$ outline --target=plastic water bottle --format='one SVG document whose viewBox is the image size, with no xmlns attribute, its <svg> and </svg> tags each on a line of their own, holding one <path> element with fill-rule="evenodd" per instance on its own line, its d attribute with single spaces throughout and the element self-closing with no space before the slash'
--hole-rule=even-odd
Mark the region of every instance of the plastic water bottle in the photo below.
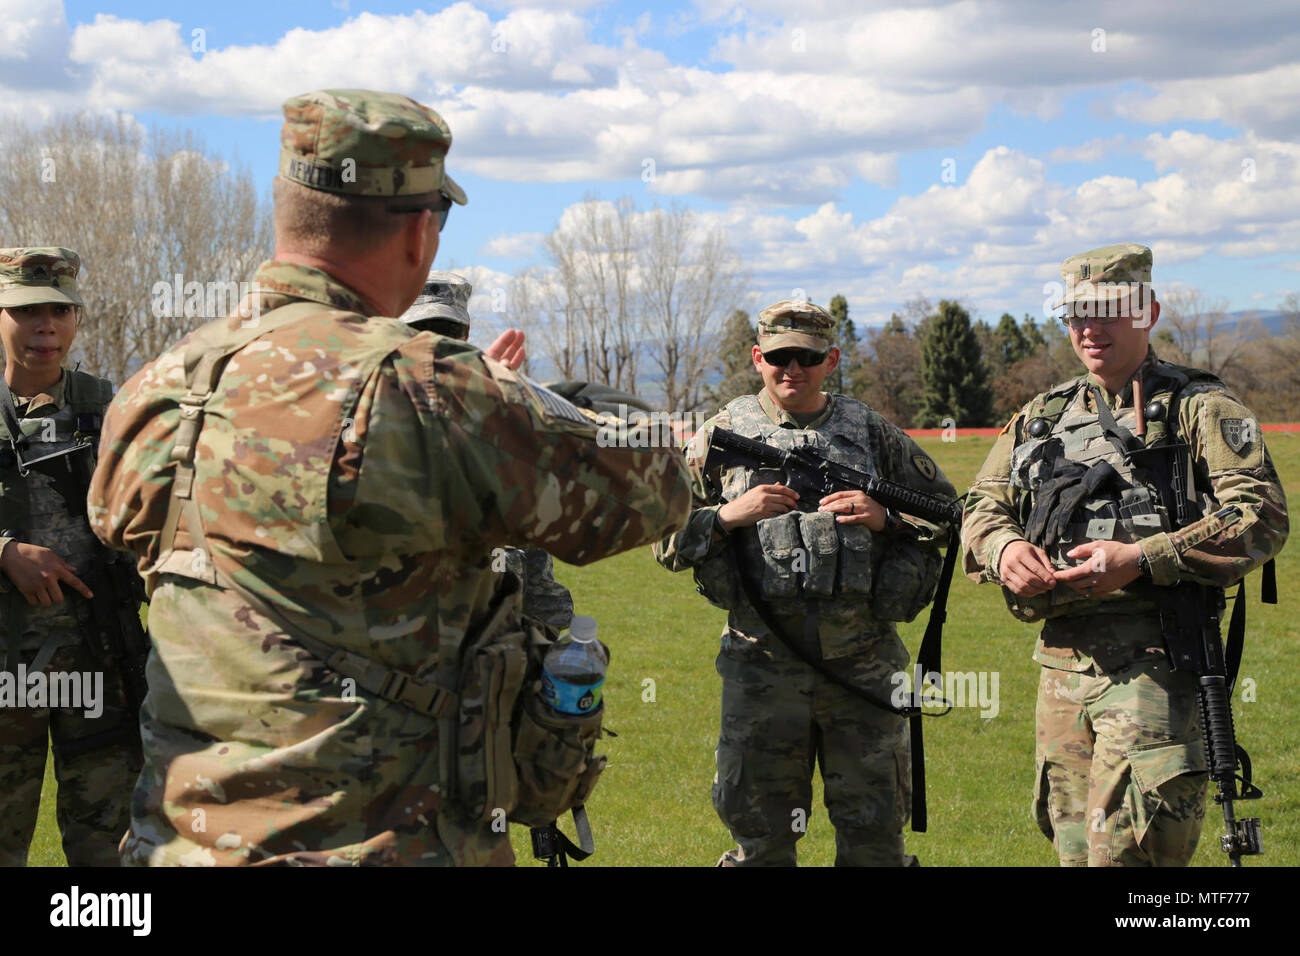
<svg viewBox="0 0 1300 956">
<path fill-rule="evenodd" d="M 606 674 L 608 659 L 605 649 L 596 638 L 598 624 L 592 617 L 574 616 L 569 627 L 549 649 L 543 662 L 542 683 L 542 697 L 553 710 L 562 715 L 583 716 L 592 713 L 600 706 L 602 699 L 602 687 Z"/>
</svg>

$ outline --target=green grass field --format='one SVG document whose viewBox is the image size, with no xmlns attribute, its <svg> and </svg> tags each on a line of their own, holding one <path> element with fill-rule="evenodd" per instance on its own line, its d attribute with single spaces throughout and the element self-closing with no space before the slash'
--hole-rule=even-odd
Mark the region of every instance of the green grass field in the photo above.
<svg viewBox="0 0 1300 956">
<path fill-rule="evenodd" d="M 690 574 L 670 575 L 643 549 L 583 569 L 557 565 L 557 578 L 572 589 L 579 612 L 596 617 L 613 657 L 606 686 L 607 726 L 619 734 L 602 742 L 610 764 L 588 808 L 598 846 L 592 864 L 619 866 L 711 865 L 732 842 L 712 809 L 709 794 L 718 729 L 720 682 L 713 667 L 725 615 L 696 594 Z M 975 585 L 959 575 L 953 583 L 943 657 L 944 671 L 999 672 L 1000 712 L 986 721 L 971 707 L 925 722 L 930 832 L 907 835 L 908 852 L 918 854 L 924 865 L 1056 865 L 1055 853 L 1032 821 L 1029 810 L 1034 758 L 1034 712 L 1038 667 L 1031 659 L 1037 629 L 1010 618 L 997 587 Z M 1285 660 L 1298 646 L 1294 601 L 1300 592 L 1300 567 L 1286 551 L 1278 563 L 1280 606 L 1260 606 L 1258 573 L 1249 580 L 1248 640 L 1234 707 L 1238 736 L 1253 756 L 1256 782 L 1265 790 L 1265 800 L 1240 806 L 1239 814 L 1263 817 L 1265 856 L 1253 863 L 1275 865 L 1300 865 L 1300 708 L 1296 681 L 1300 667 Z M 957 487 L 968 487 L 986 454 L 992 439 L 968 436 L 953 443 L 920 440 Z M 799 844 L 802 865 L 831 865 L 835 846 L 816 783 L 808 833 Z M 63 865 L 53 813 L 53 779 L 48 769 L 41 816 L 31 854 L 33 864 Z M 1272 432 L 1266 437 L 1291 501 L 1300 501 L 1300 435 Z M 1211 802 L 1194 865 L 1224 866 L 1218 842 L 1223 819 Z M 901 631 L 914 654 L 924 628 L 926 613 Z M 521 865 L 533 865 L 526 831 L 516 827 L 515 845 Z M 1254 682 L 1256 700 L 1241 701 L 1246 678 Z"/>
</svg>

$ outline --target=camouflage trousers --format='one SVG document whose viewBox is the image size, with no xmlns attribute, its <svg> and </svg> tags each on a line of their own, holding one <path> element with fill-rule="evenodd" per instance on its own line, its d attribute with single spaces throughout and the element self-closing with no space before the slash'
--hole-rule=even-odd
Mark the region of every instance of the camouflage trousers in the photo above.
<svg viewBox="0 0 1300 956">
<path fill-rule="evenodd" d="M 1112 673 L 1074 672 L 1042 667 L 1037 705 L 1037 759 L 1034 813 L 1041 831 L 1054 843 L 1062 866 L 1183 866 L 1189 863 L 1199 839 L 1205 812 L 1207 778 L 1195 678 L 1184 672 L 1173 672 L 1164 655 L 1151 655 Z"/>
<path fill-rule="evenodd" d="M 903 861 L 903 827 L 910 815 L 910 762 L 905 720 L 856 698 L 797 660 L 738 661 L 724 653 L 717 658 L 717 671 L 723 679 L 721 732 L 716 755 L 717 770 L 712 790 L 713 805 L 739 847 L 723 855 L 720 865 L 780 866 L 796 864 L 796 845 L 811 818 L 813 764 L 820 761 L 827 812 L 836 834 L 836 865 L 901 866 Z M 893 653 L 880 657 L 835 663 L 847 678 L 888 701 L 891 675 L 903 666 Z M 884 638 L 895 643 L 905 663 L 906 652 L 896 638 Z"/>
<path fill-rule="evenodd" d="M 25 866 L 37 818 L 49 743 L 53 741 L 54 767 L 58 787 L 56 812 L 65 856 L 70 866 L 119 866 L 118 845 L 130 822 L 130 796 L 142 763 L 138 744 L 112 744 L 69 758 L 61 749 L 72 741 L 118 727 L 124 722 L 137 723 L 134 715 L 128 716 L 124 707 L 121 682 L 115 670 L 106 670 L 81 642 L 56 651 L 44 673 L 103 673 L 101 713 L 94 717 L 86 716 L 87 707 L 0 707 L 0 866 Z M 23 666 L 30 665 L 37 652 L 29 650 L 18 657 Z"/>
</svg>

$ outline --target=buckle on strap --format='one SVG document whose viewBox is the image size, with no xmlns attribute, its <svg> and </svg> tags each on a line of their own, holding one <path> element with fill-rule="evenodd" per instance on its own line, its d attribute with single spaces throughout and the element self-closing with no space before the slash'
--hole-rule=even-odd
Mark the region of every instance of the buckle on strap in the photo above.
<svg viewBox="0 0 1300 956">
<path fill-rule="evenodd" d="M 410 679 L 405 673 L 394 670 L 387 670 L 384 674 L 379 686 L 375 692 L 380 696 L 395 702 L 400 701 Z"/>
</svg>

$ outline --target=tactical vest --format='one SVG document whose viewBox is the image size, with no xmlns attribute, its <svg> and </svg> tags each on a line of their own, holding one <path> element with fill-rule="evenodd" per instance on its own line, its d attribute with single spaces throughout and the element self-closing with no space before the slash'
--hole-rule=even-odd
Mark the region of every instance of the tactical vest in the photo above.
<svg viewBox="0 0 1300 956">
<path fill-rule="evenodd" d="M 21 453 L 28 473 L 24 476 L 9 445 L 10 431 L 0 415 L 0 530 L 21 542 L 48 548 L 70 563 L 83 578 L 92 567 L 101 548 L 86 519 L 86 502 L 103 414 L 113 395 L 112 383 L 80 371 L 65 370 L 64 405 L 51 415 L 20 418 L 19 425 L 28 442 Z M 65 601 L 48 607 L 29 607 L 21 597 L 6 604 L 6 635 L 11 643 L 25 633 L 27 637 L 16 645 L 20 650 L 40 646 L 44 635 L 55 629 L 77 629 L 75 602 L 81 597 L 64 584 Z"/>
<path fill-rule="evenodd" d="M 1055 567 L 1065 569 L 1081 563 L 1065 554 L 1086 541 L 1111 540 L 1129 544 L 1174 529 L 1174 516 L 1168 514 L 1157 489 L 1140 480 L 1115 444 L 1106 436 L 1098 410 L 1088 410 L 1084 400 L 1091 384 L 1085 375 L 1045 393 L 1039 413 L 1030 418 L 1046 421 L 1048 431 L 1035 438 L 1029 436 L 1012 450 L 1010 483 L 1021 490 L 1019 523 L 1025 528 L 1037 489 L 1050 476 L 1055 455 L 1088 468 L 1104 460 L 1119 476 L 1080 502 L 1071 514 L 1064 534 L 1050 545 L 1039 539 L 1029 542 L 1044 548 Z M 1158 362 L 1144 377 L 1144 404 L 1158 403 L 1165 410 L 1158 419 L 1146 419 L 1145 447 L 1175 444 L 1183 439 L 1177 433 L 1178 404 L 1182 390 L 1192 381 L 1222 384 L 1211 373 Z M 1139 579 L 1125 588 L 1092 599 L 1063 585 L 1035 598 L 1019 598 L 1003 588 L 1011 612 L 1023 621 L 1039 621 L 1066 613 L 1067 606 L 1089 600 L 1089 609 L 1104 606 L 1108 614 L 1119 610 L 1115 602 L 1130 602 L 1136 611 L 1153 607 L 1148 581 Z M 1194 476 L 1189 454 L 1184 463 L 1189 486 L 1175 491 L 1186 496 L 1197 513 L 1204 511 L 1192 480 Z M 1136 435 L 1136 409 L 1128 407 L 1112 411 L 1117 425 Z"/>
<path fill-rule="evenodd" d="M 762 561 L 762 592 L 778 611 L 798 612 L 804 598 L 823 599 L 857 595 L 856 605 L 872 593 L 874 566 L 871 531 L 862 525 L 837 523 L 834 513 L 798 510 L 759 521 L 752 527 L 736 530 L 740 546 L 745 549 L 752 567 Z M 871 414 L 864 404 L 842 398 L 834 398 L 830 417 L 815 430 L 783 428 L 770 420 L 754 395 L 738 397 L 726 406 L 733 432 L 787 450 L 806 445 L 832 461 L 876 475 L 876 438 L 870 427 Z M 780 481 L 780 474 L 772 471 L 735 468 L 727 471 L 722 485 L 722 497 L 730 502 L 755 486 Z M 801 502 L 801 506 L 816 508 L 817 502 Z"/>
</svg>

